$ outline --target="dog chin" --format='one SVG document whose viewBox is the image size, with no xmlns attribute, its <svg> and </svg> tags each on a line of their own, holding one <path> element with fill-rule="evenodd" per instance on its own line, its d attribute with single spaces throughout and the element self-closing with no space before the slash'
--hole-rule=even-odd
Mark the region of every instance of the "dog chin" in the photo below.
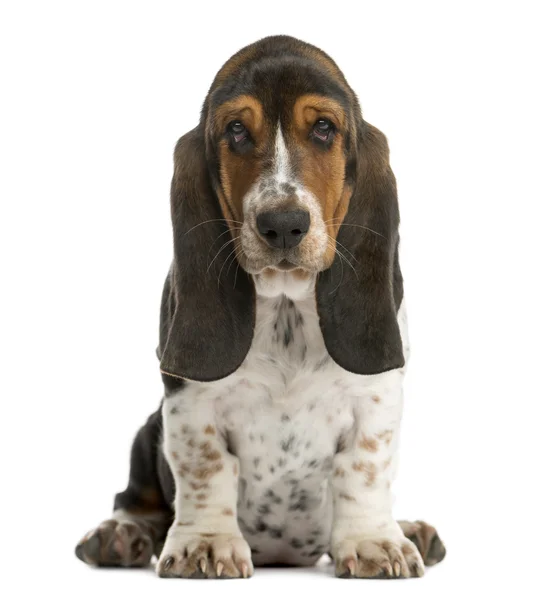
<svg viewBox="0 0 550 600">
<path fill-rule="evenodd" d="M 284 295 L 291 299 L 296 301 L 303 300 L 309 297 L 314 293 L 315 275 L 298 267 L 281 269 L 278 265 L 266 268 L 259 273 L 253 275 L 256 292 L 259 296 L 270 298 L 274 298 Z"/>
</svg>

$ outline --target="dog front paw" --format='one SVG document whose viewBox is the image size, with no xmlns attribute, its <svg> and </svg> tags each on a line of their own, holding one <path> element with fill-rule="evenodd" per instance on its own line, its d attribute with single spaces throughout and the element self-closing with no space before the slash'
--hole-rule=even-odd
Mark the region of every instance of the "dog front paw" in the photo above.
<svg viewBox="0 0 550 600">
<path fill-rule="evenodd" d="M 157 565 L 157 573 L 160 577 L 199 578 L 247 578 L 253 574 L 253 568 L 250 547 L 243 537 L 232 535 L 199 534 L 186 534 L 168 537 Z"/>
<path fill-rule="evenodd" d="M 363 539 L 359 537 L 355 539 L 345 539 L 333 545 L 332 555 L 335 561 L 337 577 L 348 578 L 400 578 L 419 577 L 424 574 L 424 564 L 420 554 L 415 544 L 405 538 L 399 539 L 375 539 L 367 538 Z"/>
</svg>

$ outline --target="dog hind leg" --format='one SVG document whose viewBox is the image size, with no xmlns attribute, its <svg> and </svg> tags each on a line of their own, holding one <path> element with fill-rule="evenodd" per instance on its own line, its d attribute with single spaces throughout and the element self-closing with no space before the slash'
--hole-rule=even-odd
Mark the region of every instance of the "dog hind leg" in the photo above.
<svg viewBox="0 0 550 600">
<path fill-rule="evenodd" d="M 159 556 L 168 529 L 173 519 L 173 512 L 164 497 L 158 474 L 159 446 L 162 429 L 160 409 L 150 416 L 146 423 L 139 431 L 132 445 L 129 481 L 126 490 L 116 495 L 112 518 L 103 522 L 84 536 L 75 549 L 76 556 L 82 561 L 95 566 L 145 567 L 149 565 L 153 554 Z"/>
<path fill-rule="evenodd" d="M 397 521 L 406 537 L 416 545 L 423 559 L 426 566 L 432 566 L 442 561 L 446 554 L 446 549 L 441 540 L 436 529 L 423 521 L 408 522 L 410 521 Z"/>
</svg>

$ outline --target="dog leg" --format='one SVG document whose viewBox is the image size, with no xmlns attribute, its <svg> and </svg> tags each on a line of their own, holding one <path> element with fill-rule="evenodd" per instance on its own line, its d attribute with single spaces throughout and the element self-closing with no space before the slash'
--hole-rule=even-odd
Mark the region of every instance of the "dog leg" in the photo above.
<svg viewBox="0 0 550 600">
<path fill-rule="evenodd" d="M 421 555 L 426 566 L 432 566 L 442 561 L 445 557 L 446 553 L 446 549 L 437 532 L 434 527 L 422 521 L 408 522 L 410 521 L 397 521 L 406 537 L 416 545 Z"/>
<path fill-rule="evenodd" d="M 368 395 L 358 400 L 354 410 L 355 422 L 340 452 L 336 454 L 332 479 L 334 510 L 331 552 L 336 564 L 336 574 L 341 577 L 377 578 L 417 577 L 424 573 L 424 564 L 417 546 L 406 537 L 402 529 L 392 515 L 392 499 L 390 489 L 396 467 L 397 445 L 402 408 L 402 370 L 396 370 L 371 377 Z"/>
<path fill-rule="evenodd" d="M 208 400 L 194 398 L 196 387 L 187 386 L 184 390 L 166 398 L 163 407 L 164 431 L 164 452 L 175 479 L 176 494 L 174 503 L 175 519 L 168 533 L 165 544 L 157 565 L 157 572 L 161 577 L 208 578 L 224 577 L 228 578 L 249 577 L 253 571 L 250 547 L 241 534 L 237 521 L 237 489 L 239 469 L 239 461 L 227 451 L 226 444 L 215 424 L 214 403 Z"/>
</svg>

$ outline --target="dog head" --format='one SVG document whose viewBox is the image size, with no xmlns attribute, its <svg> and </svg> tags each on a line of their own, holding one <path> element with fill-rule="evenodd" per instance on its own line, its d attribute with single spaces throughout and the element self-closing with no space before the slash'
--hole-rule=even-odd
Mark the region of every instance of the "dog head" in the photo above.
<svg viewBox="0 0 550 600">
<path fill-rule="evenodd" d="M 403 292 L 397 258 L 398 201 L 384 135 L 363 120 L 358 101 L 336 64 L 323 51 L 290 37 L 278 36 L 259 41 L 235 54 L 218 72 L 204 103 L 199 125 L 177 142 L 171 198 L 175 257 L 165 290 L 161 323 L 161 370 L 169 376 L 199 380 L 217 380 L 236 370 L 247 354 L 253 336 L 255 295 L 301 294 L 315 286 L 320 323 L 327 349 L 335 361 L 349 371 L 368 375 L 402 366 L 403 358 L 396 313 Z"/>
</svg>

